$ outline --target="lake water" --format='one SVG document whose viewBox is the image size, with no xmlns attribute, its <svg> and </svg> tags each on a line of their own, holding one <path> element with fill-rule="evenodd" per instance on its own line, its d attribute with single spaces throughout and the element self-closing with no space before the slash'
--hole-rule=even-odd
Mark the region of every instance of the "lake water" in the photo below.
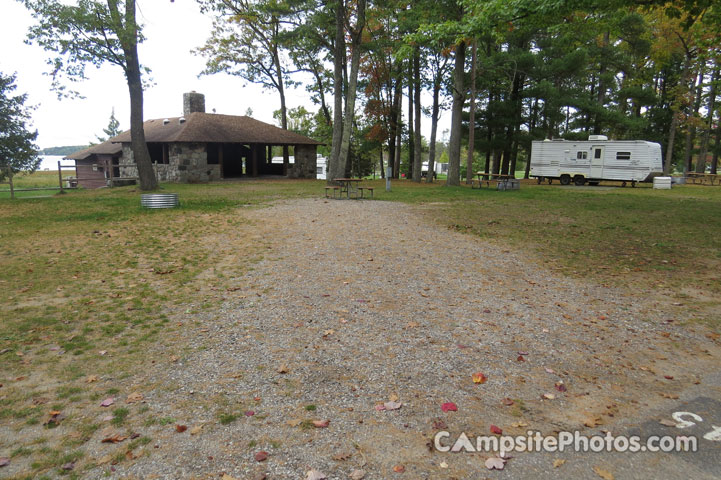
<svg viewBox="0 0 721 480">
<path fill-rule="evenodd" d="M 74 165 L 74 161 L 70 160 L 63 160 L 63 156 L 49 155 L 51 156 L 41 155 L 40 157 L 42 161 L 37 171 L 57 171 L 58 167 L 58 161 L 62 161 L 63 165 Z"/>
</svg>

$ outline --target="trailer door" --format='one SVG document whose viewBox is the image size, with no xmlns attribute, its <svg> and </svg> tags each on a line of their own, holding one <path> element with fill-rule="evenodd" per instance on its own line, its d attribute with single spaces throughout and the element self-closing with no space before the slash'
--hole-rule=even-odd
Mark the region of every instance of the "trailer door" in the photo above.
<svg viewBox="0 0 721 480">
<path fill-rule="evenodd" d="M 592 146 L 592 154 L 590 174 L 590 178 L 599 179 L 603 177 L 604 155 L 604 146 Z"/>
</svg>

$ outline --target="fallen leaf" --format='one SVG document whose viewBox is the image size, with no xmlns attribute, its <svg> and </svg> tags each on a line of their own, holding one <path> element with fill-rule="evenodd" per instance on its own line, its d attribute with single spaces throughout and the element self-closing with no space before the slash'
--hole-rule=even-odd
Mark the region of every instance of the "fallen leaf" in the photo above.
<svg viewBox="0 0 721 480">
<path fill-rule="evenodd" d="M 593 428 L 603 423 L 601 418 L 599 417 L 594 417 L 592 418 L 588 418 L 584 423 L 584 425 L 590 428 Z"/>
<path fill-rule="evenodd" d="M 255 453 L 254 457 L 257 462 L 261 462 L 266 461 L 269 455 L 268 452 L 262 451 Z"/>
<path fill-rule="evenodd" d="M 507 460 L 503 458 L 497 457 L 491 457 L 485 460 L 485 464 L 486 468 L 490 470 L 496 469 L 497 470 L 503 470 Z"/>
<path fill-rule="evenodd" d="M 664 398 L 673 399 L 677 399 L 680 397 L 676 394 L 663 393 L 662 395 Z"/>
<path fill-rule="evenodd" d="M 443 412 L 456 411 L 458 410 L 456 404 L 452 402 L 446 402 L 441 405 L 441 408 Z"/>
<path fill-rule="evenodd" d="M 545 368 L 545 371 L 550 374 L 555 374 L 555 371 L 553 369 L 549 368 Z"/>
<path fill-rule="evenodd" d="M 515 428 L 523 428 L 528 427 L 529 424 L 528 424 L 524 422 L 521 421 L 517 422 L 512 423 L 512 426 Z"/>
<path fill-rule="evenodd" d="M 593 471 L 598 475 L 605 480 L 614 480 L 614 478 L 613 474 L 605 470 L 600 468 L 601 467 L 593 466 Z"/>
<path fill-rule="evenodd" d="M 132 392 L 126 399 L 126 403 L 130 404 L 142 401 L 144 398 L 143 394 L 139 392 Z"/>
<path fill-rule="evenodd" d="M 490 425 L 490 429 L 491 433 L 498 435 L 502 435 L 503 432 L 502 429 L 494 425 Z"/>
<path fill-rule="evenodd" d="M 478 384 L 482 384 L 486 382 L 487 380 L 487 376 L 482 373 L 478 372 L 472 375 L 472 379 L 474 383 Z"/>
<path fill-rule="evenodd" d="M 433 429 L 438 430 L 443 430 L 447 429 L 447 424 L 441 419 L 436 419 L 433 423 Z"/>
<path fill-rule="evenodd" d="M 350 452 L 341 452 L 332 456 L 332 459 L 336 461 L 344 461 L 352 457 L 353 454 Z"/>
<path fill-rule="evenodd" d="M 554 468 L 558 468 L 563 465 L 566 461 L 565 459 L 556 459 L 555 461 L 554 459 L 553 466 Z"/>
<path fill-rule="evenodd" d="M 75 466 L 75 462 L 68 462 L 61 466 L 61 469 L 65 471 L 69 471 L 73 470 Z"/>
<path fill-rule="evenodd" d="M 399 464 L 400 465 L 396 465 L 393 467 L 393 471 L 397 473 L 401 473 L 405 472 L 405 468 L 404 466 Z"/>
<path fill-rule="evenodd" d="M 306 473 L 306 477 L 305 480 L 326 480 L 327 476 L 323 473 L 319 471 L 315 470 L 311 470 Z"/>
<path fill-rule="evenodd" d="M 514 403 L 515 402 L 511 399 L 507 397 L 502 400 L 502 403 L 507 406 L 512 406 Z"/>
<path fill-rule="evenodd" d="M 669 375 L 664 375 L 664 378 L 668 380 L 673 380 L 674 377 Z"/>
<path fill-rule="evenodd" d="M 196 434 L 200 433 L 203 427 L 202 425 L 197 425 L 191 429 L 189 433 L 192 435 L 196 435 Z"/>
<path fill-rule="evenodd" d="M 4 467 L 10 464 L 10 459 L 6 457 L 0 457 L 0 467 Z"/>
<path fill-rule="evenodd" d="M 439 465 L 440 468 L 446 469 L 448 468 L 448 464 L 445 462 L 441 462 Z"/>
<path fill-rule="evenodd" d="M 660 424 L 665 426 L 672 427 L 676 427 L 677 425 L 677 423 L 675 421 L 667 419 L 664 419 L 659 421 Z"/>
<path fill-rule="evenodd" d="M 223 477 L 222 475 L 221 480 L 237 480 L 236 478 L 231 476 L 227 474 L 223 474 Z"/>
<path fill-rule="evenodd" d="M 288 368 L 286 364 L 281 364 L 277 369 L 277 373 L 284 374 L 289 372 Z"/>
<path fill-rule="evenodd" d="M 352 480 L 362 480 L 365 476 L 366 475 L 365 471 L 361 470 L 354 470 L 354 471 L 350 473 L 349 478 Z"/>
<path fill-rule="evenodd" d="M 292 427 L 296 427 L 300 425 L 303 421 L 302 419 L 291 419 L 286 422 L 286 424 Z"/>
<path fill-rule="evenodd" d="M 255 414 L 255 412 L 251 410 L 244 412 L 244 415 L 248 417 L 256 415 Z"/>
<path fill-rule="evenodd" d="M 560 382 L 556 382 L 554 386 L 559 392 L 565 392 L 567 391 L 567 387 L 565 385 L 562 381 L 558 381 Z"/>
<path fill-rule="evenodd" d="M 123 436 L 119 434 L 117 434 L 104 438 L 101 443 L 119 443 L 127 439 L 127 436 Z"/>
<path fill-rule="evenodd" d="M 175 428 L 176 432 L 181 433 L 185 432 L 186 431 L 188 427 L 185 425 L 176 425 Z"/>
<path fill-rule="evenodd" d="M 401 408 L 402 404 L 401 402 L 391 401 L 383 403 L 384 410 L 396 410 Z"/>
<path fill-rule="evenodd" d="M 542 398 L 545 399 L 551 400 L 555 399 L 555 395 L 551 393 L 546 393 L 542 395 Z"/>
<path fill-rule="evenodd" d="M 91 375 L 86 378 L 86 383 L 90 383 L 95 382 L 99 380 L 99 377 L 96 375 Z"/>
<path fill-rule="evenodd" d="M 330 420 L 315 420 L 312 422 L 315 428 L 325 428 L 329 426 Z"/>
<path fill-rule="evenodd" d="M 519 362 L 524 362 L 526 361 L 524 357 L 522 356 L 524 355 L 518 355 L 517 359 L 515 359 Z"/>
<path fill-rule="evenodd" d="M 102 407 L 108 407 L 114 404 L 114 398 L 110 397 L 102 401 L 100 405 Z"/>
</svg>

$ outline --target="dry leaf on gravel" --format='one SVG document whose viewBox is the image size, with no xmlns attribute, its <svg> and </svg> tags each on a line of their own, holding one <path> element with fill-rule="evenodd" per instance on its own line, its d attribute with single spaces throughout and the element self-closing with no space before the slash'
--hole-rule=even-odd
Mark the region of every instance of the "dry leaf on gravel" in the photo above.
<svg viewBox="0 0 721 480">
<path fill-rule="evenodd" d="M 115 435 L 110 436 L 103 439 L 101 443 L 119 443 L 127 439 L 127 436 L 124 436 L 119 434 L 115 434 Z"/>
<path fill-rule="evenodd" d="M 126 399 L 126 403 L 130 404 L 142 401 L 144 398 L 143 394 L 139 392 L 132 392 Z"/>
<path fill-rule="evenodd" d="M 277 373 L 283 374 L 288 373 L 289 370 L 286 364 L 281 364 L 277 369 Z"/>
<path fill-rule="evenodd" d="M 496 469 L 497 470 L 503 470 L 507 460 L 503 458 L 497 457 L 491 457 L 485 460 L 485 464 L 486 468 L 490 470 Z"/>
<path fill-rule="evenodd" d="M 292 427 L 296 427 L 302 424 L 303 420 L 301 419 L 293 419 L 286 421 L 286 424 Z"/>
<path fill-rule="evenodd" d="M 502 400 L 502 403 L 507 406 L 512 406 L 515 402 L 511 399 L 507 397 Z"/>
<path fill-rule="evenodd" d="M 677 423 L 675 421 L 667 419 L 664 419 L 659 421 L 660 424 L 665 426 L 672 427 L 676 427 L 677 425 Z"/>
<path fill-rule="evenodd" d="M 4 467 L 10 464 L 10 459 L 6 457 L 1 457 L 0 460 L 0 467 Z"/>
<path fill-rule="evenodd" d="M 451 402 L 446 402 L 441 405 L 441 408 L 443 412 L 456 411 L 458 410 L 457 406 L 455 403 Z"/>
<path fill-rule="evenodd" d="M 487 380 L 487 376 L 480 372 L 479 372 L 472 374 L 472 379 L 475 384 L 482 384 L 486 382 Z"/>
<path fill-rule="evenodd" d="M 114 404 L 114 398 L 110 397 L 108 398 L 107 398 L 101 402 L 100 406 L 103 407 L 108 407 Z"/>
<path fill-rule="evenodd" d="M 257 452 L 254 456 L 254 458 L 257 462 L 261 462 L 266 461 L 269 455 L 268 452 L 264 451 L 259 451 L 261 452 Z"/>
<path fill-rule="evenodd" d="M 593 466 L 593 471 L 598 475 L 605 480 L 613 480 L 615 479 L 614 475 L 606 470 L 599 468 L 601 467 Z"/>
<path fill-rule="evenodd" d="M 202 425 L 197 425 L 190 430 L 190 434 L 193 435 L 200 433 L 203 427 Z"/>
<path fill-rule="evenodd" d="M 362 480 L 365 476 L 366 475 L 365 471 L 361 470 L 354 470 L 354 471 L 350 473 L 349 478 L 352 480 Z"/>
<path fill-rule="evenodd" d="M 329 426 L 330 420 L 315 420 L 312 422 L 315 428 L 325 428 Z"/>
<path fill-rule="evenodd" d="M 563 465 L 566 461 L 565 459 L 557 459 L 553 461 L 553 466 L 554 468 L 558 468 Z"/>
<path fill-rule="evenodd" d="M 323 473 L 319 471 L 315 470 L 311 470 L 306 473 L 306 477 L 305 480 L 326 480 L 327 476 Z"/>
<path fill-rule="evenodd" d="M 398 464 L 400 465 L 396 465 L 393 467 L 393 471 L 397 473 L 401 473 L 405 472 L 405 467 L 406 466 Z"/>
<path fill-rule="evenodd" d="M 99 379 L 100 378 L 96 375 L 91 375 L 87 377 L 85 381 L 87 383 L 97 382 Z"/>
<path fill-rule="evenodd" d="M 490 429 L 491 433 L 498 435 L 502 435 L 503 432 L 502 429 L 495 425 L 490 425 Z"/>
<path fill-rule="evenodd" d="M 401 408 L 402 407 L 402 403 L 400 402 L 390 401 L 376 406 L 375 409 L 378 411 L 384 411 L 397 410 Z"/>
<path fill-rule="evenodd" d="M 227 474 L 223 474 L 223 477 L 222 475 L 221 480 L 237 480 L 236 478 L 231 476 Z"/>
<path fill-rule="evenodd" d="M 552 400 L 555 399 L 555 395 L 551 393 L 547 393 L 542 395 L 542 399 Z"/>
<path fill-rule="evenodd" d="M 175 428 L 176 432 L 181 433 L 185 432 L 186 431 L 188 427 L 185 425 L 176 425 Z"/>
</svg>

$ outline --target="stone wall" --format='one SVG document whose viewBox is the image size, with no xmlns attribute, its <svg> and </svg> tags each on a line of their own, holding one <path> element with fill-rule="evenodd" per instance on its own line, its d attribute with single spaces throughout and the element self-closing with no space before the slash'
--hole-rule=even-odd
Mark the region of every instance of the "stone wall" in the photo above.
<svg viewBox="0 0 721 480">
<path fill-rule="evenodd" d="M 155 172 L 159 182 L 200 183 L 221 179 L 220 165 L 207 165 L 206 143 L 173 143 L 168 146 L 169 164 L 154 163 Z M 134 165 L 134 156 L 129 144 L 123 144 L 123 152 L 120 163 L 120 177 L 137 177 L 137 169 Z"/>
<path fill-rule="evenodd" d="M 289 166 L 288 176 L 291 178 L 307 178 L 316 179 L 316 173 L 317 145 L 296 145 L 294 151 L 294 164 Z"/>
</svg>

